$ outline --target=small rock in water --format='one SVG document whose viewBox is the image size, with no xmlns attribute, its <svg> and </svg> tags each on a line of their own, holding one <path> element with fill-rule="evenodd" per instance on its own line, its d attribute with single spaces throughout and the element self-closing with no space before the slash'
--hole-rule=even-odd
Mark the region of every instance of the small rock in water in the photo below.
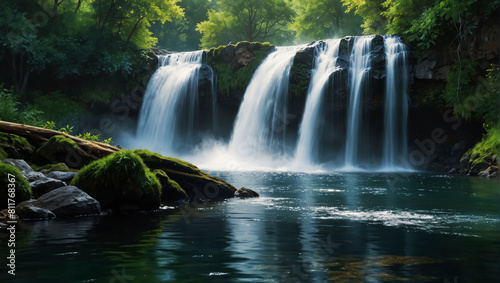
<svg viewBox="0 0 500 283">
<path fill-rule="evenodd" d="M 16 208 L 16 213 L 19 218 L 24 219 L 36 220 L 41 219 L 52 219 L 56 217 L 54 213 L 52 211 L 42 208 L 30 205 L 25 205 L 20 208 L 20 209 Z"/>
<path fill-rule="evenodd" d="M 234 196 L 237 197 L 242 198 L 246 198 L 259 197 L 259 194 L 256 192 L 250 189 L 248 189 L 244 187 L 242 187 L 234 193 Z"/>
<path fill-rule="evenodd" d="M 488 168 L 482 171 L 477 175 L 481 177 L 494 178 L 498 178 L 499 176 L 499 167 L 495 166 L 489 166 Z"/>
</svg>

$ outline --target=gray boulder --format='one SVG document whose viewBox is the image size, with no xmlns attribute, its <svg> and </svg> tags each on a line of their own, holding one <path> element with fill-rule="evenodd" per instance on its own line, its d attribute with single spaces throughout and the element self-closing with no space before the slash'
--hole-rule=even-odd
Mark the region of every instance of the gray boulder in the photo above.
<svg viewBox="0 0 500 283">
<path fill-rule="evenodd" d="M 101 208 L 99 202 L 78 188 L 73 186 L 66 186 L 51 191 L 43 195 L 33 203 L 33 205 L 39 207 L 47 209 L 59 216 L 93 215 L 101 213 Z"/>
<path fill-rule="evenodd" d="M 32 182 L 38 180 L 44 179 L 47 177 L 41 173 L 34 171 L 27 162 L 22 159 L 6 159 L 2 162 L 12 165 L 21 171 L 21 172 L 24 177 L 28 182 Z"/>
<path fill-rule="evenodd" d="M 46 175 L 47 177 L 55 179 L 60 180 L 69 184 L 77 174 L 76 172 L 68 172 L 58 171 L 54 171 L 52 172 L 51 172 Z"/>
<path fill-rule="evenodd" d="M 13 159 L 7 158 L 9 159 L 5 159 L 4 162 L 5 163 L 12 165 L 20 170 L 23 175 L 27 173 L 34 172 L 35 172 L 27 163 L 27 162 L 22 159 Z"/>
<path fill-rule="evenodd" d="M 51 191 L 61 187 L 67 186 L 68 185 L 64 182 L 53 178 L 49 178 L 45 177 L 45 179 L 42 179 L 34 181 L 30 183 L 30 187 L 32 188 L 33 196 L 34 198 L 38 198 L 43 195 Z"/>
<path fill-rule="evenodd" d="M 47 178 L 44 174 L 39 172 L 36 172 L 32 171 L 34 172 L 24 173 L 23 174 L 24 178 L 29 182 L 33 182 L 39 180 L 47 179 Z"/>
<path fill-rule="evenodd" d="M 28 219 L 32 220 L 39 219 L 52 219 L 56 217 L 54 213 L 52 211 L 42 208 L 31 205 L 25 205 L 18 209 L 16 206 L 16 214 L 19 218 L 24 219 Z"/>
</svg>

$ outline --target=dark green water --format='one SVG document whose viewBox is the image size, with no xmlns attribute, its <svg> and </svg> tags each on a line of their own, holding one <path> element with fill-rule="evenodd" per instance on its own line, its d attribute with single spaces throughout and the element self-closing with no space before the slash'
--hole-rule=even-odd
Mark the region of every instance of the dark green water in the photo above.
<svg viewBox="0 0 500 283">
<path fill-rule="evenodd" d="M 469 177 L 422 174 L 371 174 L 353 173 L 329 174 L 210 172 L 239 187 L 243 186 L 254 189 L 261 194 L 260 198 L 243 200 L 233 199 L 215 204 L 200 204 L 194 207 L 177 210 L 167 209 L 159 213 L 130 217 L 87 217 L 71 220 L 28 222 L 18 228 L 16 242 L 16 276 L 8 276 L 6 265 L 2 264 L 1 282 L 270 282 L 498 282 L 500 277 L 499 181 Z M 0 248 L 0 253 L 6 264 L 7 245 L 3 238 Z"/>
</svg>

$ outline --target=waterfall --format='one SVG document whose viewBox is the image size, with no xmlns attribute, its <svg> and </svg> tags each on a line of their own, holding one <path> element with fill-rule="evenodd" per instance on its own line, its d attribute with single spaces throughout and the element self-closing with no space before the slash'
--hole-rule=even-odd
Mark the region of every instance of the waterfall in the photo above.
<svg viewBox="0 0 500 283">
<path fill-rule="evenodd" d="M 300 123 L 299 134 L 295 156 L 295 162 L 301 166 L 310 166 L 317 163 L 319 152 L 319 144 L 323 128 L 325 112 L 321 110 L 324 102 L 324 98 L 325 88 L 329 81 L 331 76 L 337 68 L 336 64 L 339 51 L 340 39 L 335 39 L 326 41 L 315 46 L 314 64 L 314 68 L 311 75 L 311 80 L 308 88 L 305 108 L 301 124 Z"/>
<path fill-rule="evenodd" d="M 366 98 L 366 94 L 369 89 L 371 49 L 371 43 L 374 36 L 366 36 L 362 37 L 356 37 L 354 43 L 350 59 L 349 79 L 350 85 L 348 108 L 345 160 L 345 168 L 359 167 L 361 161 L 359 156 L 366 150 L 366 146 L 369 141 L 365 139 L 362 122 L 368 122 L 364 119 L 364 101 Z"/>
<path fill-rule="evenodd" d="M 186 149 L 194 144 L 198 124 L 199 106 L 198 90 L 199 72 L 202 65 L 203 51 L 190 52 L 176 53 L 165 55 L 159 57 L 159 67 L 149 81 L 140 113 L 137 131 L 137 136 L 149 149 L 166 154 L 172 154 Z"/>
<path fill-rule="evenodd" d="M 254 158 L 256 154 L 283 153 L 285 149 L 286 126 L 287 112 L 286 108 L 288 92 L 290 70 L 296 53 L 302 46 L 294 46 L 292 47 L 278 47 L 277 50 L 267 56 L 255 72 L 246 90 L 235 121 L 232 136 L 229 145 L 229 151 L 239 155 L 250 155 Z"/>
<path fill-rule="evenodd" d="M 237 101 L 238 97 L 223 98 L 218 102 L 229 111 L 221 114 L 221 127 L 232 122 L 232 129 L 218 129 L 216 74 L 209 66 L 202 64 L 204 51 L 176 53 L 159 57 L 159 67 L 148 84 L 140 113 L 137 134 L 140 143 L 136 145 L 167 155 L 186 157 L 207 168 L 222 170 L 277 170 L 318 170 L 338 168 L 342 170 L 380 170 L 397 171 L 410 169 L 402 166 L 408 154 L 407 135 L 409 74 L 408 63 L 408 51 L 398 36 L 363 36 L 321 41 L 314 45 L 304 46 L 278 47 L 264 59 L 254 73 L 247 87 L 237 113 L 226 105 L 227 101 Z M 296 67 L 312 64 L 313 68 L 296 72 L 297 81 L 290 82 L 290 75 L 298 50 L 304 50 Z M 289 83 L 293 83 L 294 91 L 305 86 L 304 81 L 309 83 L 306 91 L 290 98 Z M 292 117 L 301 116 L 300 125 Z M 311 60 L 304 65 L 303 60 Z"/>
<path fill-rule="evenodd" d="M 386 87 L 384 107 L 384 142 L 382 168 L 391 169 L 397 169 L 399 163 L 397 159 L 405 159 L 408 153 L 407 144 L 407 130 L 408 108 L 408 53 L 405 46 L 399 37 L 393 36 L 385 36 L 384 41 L 386 56 Z"/>
</svg>

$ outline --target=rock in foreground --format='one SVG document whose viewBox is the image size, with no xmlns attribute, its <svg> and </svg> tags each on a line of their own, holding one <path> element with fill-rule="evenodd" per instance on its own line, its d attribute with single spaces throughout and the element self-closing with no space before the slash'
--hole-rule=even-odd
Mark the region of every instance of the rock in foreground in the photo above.
<svg viewBox="0 0 500 283">
<path fill-rule="evenodd" d="M 99 202 L 78 188 L 73 186 L 65 186 L 67 187 L 62 187 L 49 192 L 43 195 L 31 204 L 34 206 L 52 211 L 57 216 L 68 216 L 91 215 L 101 214 L 101 208 Z"/>
</svg>

